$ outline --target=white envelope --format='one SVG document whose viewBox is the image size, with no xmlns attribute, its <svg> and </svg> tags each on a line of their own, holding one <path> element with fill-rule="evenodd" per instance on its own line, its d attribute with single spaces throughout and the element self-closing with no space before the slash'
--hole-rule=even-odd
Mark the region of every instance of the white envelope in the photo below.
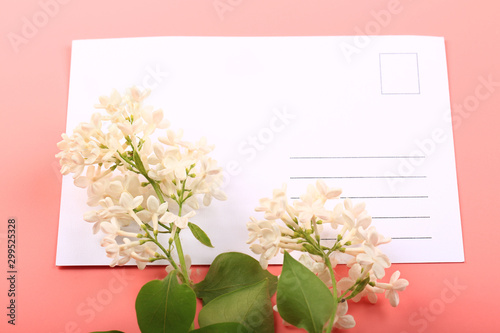
<svg viewBox="0 0 500 333">
<path fill-rule="evenodd" d="M 201 209 L 192 220 L 206 231 L 216 248 L 210 249 L 200 244 L 187 231 L 181 233 L 185 252 L 192 256 L 194 264 L 209 264 L 217 254 L 228 251 L 248 252 L 246 223 L 250 216 L 263 217 L 254 211 L 259 198 L 272 196 L 272 190 L 287 182 L 290 200 L 297 198 L 317 179 L 322 179 L 329 185 L 343 188 L 342 197 L 351 197 L 354 202 L 364 201 L 378 231 L 394 240 L 381 248 L 393 262 L 459 262 L 464 260 L 452 130 L 444 39 L 440 37 L 400 36 L 370 37 L 361 49 L 352 37 L 163 37 L 73 41 L 67 125 L 69 134 L 79 122 L 89 120 L 99 96 L 110 94 L 113 88 L 122 92 L 132 84 L 153 90 L 146 104 L 162 108 L 173 129 L 183 128 L 186 139 L 197 140 L 203 136 L 216 146 L 212 155 L 224 169 L 226 180 L 224 189 L 230 199 L 222 202 L 214 201 L 210 207 Z M 99 245 L 102 235 L 93 235 L 90 224 L 82 220 L 83 212 L 93 209 L 86 206 L 86 191 L 74 186 L 69 175 L 63 179 L 56 265 L 106 265 L 111 261 Z"/>
</svg>

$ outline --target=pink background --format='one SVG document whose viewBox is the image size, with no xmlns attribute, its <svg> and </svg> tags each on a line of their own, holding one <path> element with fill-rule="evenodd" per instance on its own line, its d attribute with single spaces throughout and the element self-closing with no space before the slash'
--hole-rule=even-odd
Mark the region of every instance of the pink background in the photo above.
<svg viewBox="0 0 500 333">
<path fill-rule="evenodd" d="M 364 302 L 351 305 L 349 313 L 354 315 L 358 325 L 350 332 L 500 332 L 497 280 L 499 275 L 497 237 L 500 232 L 500 197 L 496 191 L 500 182 L 500 145 L 499 124 L 500 84 L 490 86 L 489 96 L 476 97 L 478 92 L 486 92 L 481 76 L 500 83 L 499 6 L 496 1 L 471 2 L 451 0 L 420 1 L 402 0 L 353 1 L 337 0 L 285 1 L 246 0 L 160 1 L 34 0 L 4 1 L 0 16 L 0 47 L 1 53 L 0 74 L 0 139 L 2 150 L 0 181 L 0 332 L 86 332 L 97 330 L 119 329 L 128 332 L 138 332 L 134 309 L 135 296 L 143 284 L 152 279 L 164 277 L 164 270 L 155 267 L 140 271 L 135 268 L 57 268 L 55 262 L 61 179 L 54 156 L 57 152 L 56 144 L 65 128 L 70 61 L 71 41 L 77 39 L 152 36 L 276 36 L 353 35 L 362 33 L 388 35 L 421 35 L 444 36 L 446 41 L 451 99 L 453 110 L 456 159 L 466 262 L 456 264 L 394 264 L 391 270 L 399 269 L 411 284 L 401 296 L 401 305 L 395 309 L 383 298 L 375 306 Z M 16 326 L 7 325 L 6 234 L 8 217 L 17 219 L 18 252 L 17 309 Z M 398 12 L 382 17 L 379 13 L 395 6 Z M 226 4 L 227 11 L 218 14 L 214 4 Z M 208 268 L 200 267 L 194 278 L 199 281 Z M 300 331 L 281 327 L 277 318 L 277 332 Z M 26 22 L 36 22 L 39 27 L 30 31 Z M 278 266 L 272 272 L 279 274 Z"/>
</svg>

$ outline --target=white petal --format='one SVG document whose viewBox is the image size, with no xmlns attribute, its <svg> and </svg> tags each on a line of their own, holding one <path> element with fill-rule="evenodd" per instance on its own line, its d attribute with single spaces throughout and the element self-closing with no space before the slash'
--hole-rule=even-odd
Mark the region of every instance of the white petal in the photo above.
<svg viewBox="0 0 500 333">
<path fill-rule="evenodd" d="M 390 279 L 390 283 L 392 284 L 396 282 L 399 279 L 400 275 L 400 271 L 395 271 L 392 275 Z"/>
<path fill-rule="evenodd" d="M 273 243 L 276 239 L 276 235 L 275 234 L 272 230 L 268 229 L 263 229 L 262 232 L 262 238 L 267 242 Z"/>
<path fill-rule="evenodd" d="M 152 113 L 152 119 L 155 124 L 159 124 L 163 119 L 163 112 L 160 108 Z"/>
<path fill-rule="evenodd" d="M 268 260 L 265 259 L 264 256 L 261 256 L 259 262 L 263 270 L 264 268 L 264 270 L 267 269 L 268 265 Z"/>
<path fill-rule="evenodd" d="M 264 249 L 260 244 L 251 244 L 249 248 L 250 248 L 250 250 L 256 254 L 260 254 L 264 253 L 265 250 Z"/>
<path fill-rule="evenodd" d="M 253 232 L 249 234 L 249 237 L 247 241 L 245 242 L 248 244 L 252 243 L 253 242 L 258 238 L 258 234 L 254 232 Z"/>
<path fill-rule="evenodd" d="M 120 197 L 120 198 L 119 202 L 121 206 L 127 209 L 133 209 L 133 200 L 134 200 L 131 194 L 127 192 L 123 192 Z"/>
<path fill-rule="evenodd" d="M 188 218 L 190 218 L 196 215 L 196 212 L 194 211 L 190 211 L 190 212 L 184 215 L 183 217 Z"/>
<path fill-rule="evenodd" d="M 372 268 L 373 271 L 376 278 L 378 279 L 382 279 L 385 275 L 385 271 L 383 267 L 384 266 L 382 266 L 378 264 L 374 264 Z"/>
<path fill-rule="evenodd" d="M 338 326 L 345 329 L 352 328 L 355 326 L 355 321 L 352 315 L 343 315 L 345 316 L 341 316 L 336 323 Z"/>
<path fill-rule="evenodd" d="M 157 209 L 158 214 L 163 214 L 168 208 L 168 202 L 165 202 L 159 206 L 158 211 Z"/>
<path fill-rule="evenodd" d="M 227 200 L 227 197 L 226 193 L 219 189 L 217 189 L 212 192 L 213 197 L 220 201 L 223 201 Z"/>
<path fill-rule="evenodd" d="M 361 266 L 358 264 L 354 264 L 349 271 L 349 277 L 354 281 L 360 277 L 361 273 Z"/>
<path fill-rule="evenodd" d="M 373 259 L 369 255 L 365 254 L 359 254 L 356 258 L 357 261 L 360 265 L 365 266 L 369 265 L 373 263 Z"/>
<path fill-rule="evenodd" d="M 159 160 L 163 159 L 164 155 L 164 151 L 162 146 L 160 144 L 156 143 L 154 144 L 153 145 L 153 149 L 156 156 Z"/>
<path fill-rule="evenodd" d="M 209 206 L 211 203 L 212 199 L 212 195 L 210 193 L 206 193 L 203 198 L 203 205 L 205 206 Z"/>
<path fill-rule="evenodd" d="M 170 223 L 174 222 L 177 218 L 178 216 L 172 213 L 168 212 L 166 212 L 160 219 L 161 222 L 166 223 Z"/>
<path fill-rule="evenodd" d="M 74 180 L 74 185 L 81 188 L 85 188 L 90 185 L 91 182 L 89 178 L 82 176 L 80 176 Z"/>
<path fill-rule="evenodd" d="M 388 297 L 390 303 L 393 307 L 397 307 L 397 306 L 399 303 L 399 294 L 395 291 L 389 291 L 388 294 L 389 294 Z"/>
<path fill-rule="evenodd" d="M 274 257 L 278 253 L 279 249 L 278 247 L 274 246 L 266 250 L 266 251 L 263 255 L 267 261 Z"/>
<path fill-rule="evenodd" d="M 404 291 L 409 284 L 409 282 L 405 279 L 400 279 L 394 283 L 393 284 L 393 289 L 399 291 Z"/>
<path fill-rule="evenodd" d="M 97 213 L 97 211 L 88 211 L 84 213 L 83 218 L 85 221 L 90 222 L 97 222 L 99 219 Z"/>
<path fill-rule="evenodd" d="M 368 228 L 370 225 L 372 221 L 372 217 L 368 215 L 362 214 L 364 215 L 361 215 L 357 222 L 358 226 L 362 227 L 364 229 Z"/>
<path fill-rule="evenodd" d="M 354 227 L 355 223 L 355 218 L 351 212 L 346 210 L 346 211 L 343 212 L 343 217 L 344 221 L 350 229 Z"/>
<path fill-rule="evenodd" d="M 109 190 L 115 193 L 119 193 L 123 191 L 123 185 L 121 181 L 116 180 L 109 183 Z"/>
<path fill-rule="evenodd" d="M 139 206 L 143 201 L 143 196 L 138 196 L 134 198 L 132 203 L 133 207 L 131 208 L 135 208 Z"/>
<path fill-rule="evenodd" d="M 188 217 L 187 219 L 184 215 L 183 217 L 178 218 L 173 222 L 181 229 L 183 229 L 187 227 L 188 223 Z"/>
<path fill-rule="evenodd" d="M 346 210 L 351 210 L 352 208 L 352 203 L 351 199 L 348 198 L 344 200 L 344 206 Z"/>
<path fill-rule="evenodd" d="M 159 202 L 157 198 L 154 196 L 152 195 L 148 197 L 147 204 L 148 210 L 151 212 L 158 212 L 159 208 Z"/>
<path fill-rule="evenodd" d="M 104 233 L 109 234 L 115 234 L 117 230 L 117 229 L 115 226 L 108 222 L 104 222 L 100 224 L 101 229 Z"/>
<path fill-rule="evenodd" d="M 186 174 L 186 170 L 184 166 L 180 162 L 176 167 L 174 171 L 175 177 L 179 179 L 179 180 L 183 180 L 186 179 L 187 175 Z"/>
<path fill-rule="evenodd" d="M 361 214 L 365 209 L 365 205 L 366 206 L 364 202 L 363 202 L 356 204 L 353 208 L 353 212 L 355 216 L 357 216 Z"/>
</svg>

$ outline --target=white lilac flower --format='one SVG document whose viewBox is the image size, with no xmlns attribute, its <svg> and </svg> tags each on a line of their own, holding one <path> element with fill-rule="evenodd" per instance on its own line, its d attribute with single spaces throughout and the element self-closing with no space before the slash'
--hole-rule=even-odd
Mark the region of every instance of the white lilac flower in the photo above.
<svg viewBox="0 0 500 333">
<path fill-rule="evenodd" d="M 130 254 L 131 257 L 134 258 L 139 269 L 141 269 L 141 270 L 145 268 L 147 263 L 150 262 L 150 258 L 154 258 L 156 254 L 156 250 L 157 248 L 156 244 L 155 244 L 151 242 L 148 242 L 141 245 L 138 245 L 134 247 L 132 252 Z"/>
<path fill-rule="evenodd" d="M 370 303 L 374 304 L 377 302 L 378 298 L 377 294 L 383 292 L 383 290 L 377 287 L 372 287 L 370 284 L 366 285 L 363 291 L 362 291 L 354 297 L 351 299 L 355 302 L 359 302 L 363 297 L 367 297 Z"/>
<path fill-rule="evenodd" d="M 160 219 L 161 222 L 166 223 L 174 223 L 174 225 L 181 229 L 183 229 L 187 227 L 189 218 L 190 218 L 196 215 L 196 211 L 191 211 L 186 214 L 181 216 L 179 216 L 170 212 L 165 212 L 165 213 Z"/>
<path fill-rule="evenodd" d="M 158 140 L 166 145 L 171 146 L 177 146 L 181 140 L 183 135 L 183 131 L 184 130 L 180 129 L 176 132 L 173 130 L 169 129 L 168 131 L 167 129 L 167 136 L 165 137 L 160 137 Z"/>
<path fill-rule="evenodd" d="M 209 153 L 214 149 L 214 145 L 208 145 L 207 141 L 205 137 L 202 137 L 198 142 L 194 143 L 189 142 L 180 140 L 177 141 L 179 145 L 185 147 L 188 151 L 190 154 L 194 154 L 196 158 L 200 158 L 205 155 Z M 198 156 L 195 155 L 200 155 Z"/>
<path fill-rule="evenodd" d="M 117 220 L 116 217 L 112 217 L 110 222 L 105 221 L 100 224 L 101 231 L 102 231 L 110 237 L 124 236 L 129 237 L 138 237 L 138 233 L 129 232 L 122 230 L 120 225 Z"/>
<path fill-rule="evenodd" d="M 105 221 L 100 224 L 100 227 L 103 232 L 113 238 L 114 238 L 119 235 L 118 234 L 121 229 L 120 230 L 120 226 L 117 222 L 116 218 L 113 217 L 110 222 Z"/>
<path fill-rule="evenodd" d="M 273 190 L 273 198 L 263 198 L 259 200 L 260 206 L 256 207 L 254 211 L 264 212 L 268 215 L 270 220 L 281 218 L 279 216 L 281 212 L 285 210 L 286 198 L 286 190 L 287 186 L 286 183 L 282 185 L 282 188 Z M 276 216 L 275 219 L 271 217 Z"/>
<path fill-rule="evenodd" d="M 342 302 L 338 304 L 337 311 L 335 317 L 334 323 L 334 327 L 344 329 L 353 328 L 355 325 L 355 321 L 352 315 L 346 315 L 348 308 L 347 302 Z"/>
<path fill-rule="evenodd" d="M 101 241 L 100 243 L 102 247 L 105 247 L 105 249 L 107 257 L 111 258 L 113 259 L 109 266 L 113 267 L 116 266 L 120 258 L 119 259 L 120 252 L 120 248 L 114 237 L 104 237 Z"/>
<path fill-rule="evenodd" d="M 120 107 L 121 102 L 122 98 L 120 94 L 117 90 L 113 89 L 112 93 L 109 97 L 107 96 L 100 96 L 99 99 L 100 104 L 95 104 L 95 108 L 99 109 L 101 108 L 106 109 L 106 111 L 110 114 L 117 112 Z"/>
<path fill-rule="evenodd" d="M 366 229 L 370 226 L 372 219 L 368 214 L 365 209 L 365 203 L 359 203 L 353 206 L 352 202 L 349 198 L 343 201 L 343 205 L 339 203 L 335 207 L 333 213 L 333 223 L 338 224 L 344 225 L 346 230 L 358 229 L 359 228 Z"/>
<path fill-rule="evenodd" d="M 356 261 L 367 270 L 372 270 L 377 279 L 383 278 L 385 274 L 385 268 L 390 267 L 390 262 L 388 257 L 377 248 L 370 244 L 368 245 L 366 244 L 362 246 L 365 253 L 357 254 Z"/>
<path fill-rule="evenodd" d="M 136 241 L 132 242 L 129 238 L 124 238 L 123 240 L 123 244 L 120 245 L 120 252 L 119 254 L 121 258 L 119 259 L 117 264 L 120 265 L 118 266 L 124 265 L 129 262 L 132 258 L 133 248 L 136 246 L 140 245 L 140 241 Z"/>
<path fill-rule="evenodd" d="M 358 264 L 354 264 L 350 269 L 348 275 L 348 277 L 345 277 L 339 280 L 337 285 L 339 289 L 339 290 L 344 291 L 348 290 L 350 288 L 355 284 L 357 280 L 361 278 L 362 270 L 361 266 Z"/>
<path fill-rule="evenodd" d="M 376 246 L 389 243 L 392 240 L 389 238 L 387 238 L 377 232 L 376 227 L 372 226 L 366 230 L 358 230 L 358 234 L 362 239 L 364 241 L 375 246 Z"/>
<path fill-rule="evenodd" d="M 258 242 L 250 245 L 250 250 L 256 254 L 261 254 L 260 263 L 264 270 L 268 265 L 268 261 L 275 256 L 276 256 L 280 249 L 285 250 L 296 250 L 303 251 L 302 244 L 298 244 L 299 239 L 293 238 L 294 234 L 292 230 L 283 226 L 278 225 L 275 220 L 266 220 L 258 221 L 251 217 L 251 221 L 247 223 L 247 228 L 249 232 L 249 238 L 247 243 Z"/>
<path fill-rule="evenodd" d="M 159 109 L 154 111 L 151 111 L 152 107 L 146 107 L 143 111 L 142 116 L 145 121 L 146 121 L 147 125 L 144 132 L 148 134 L 154 132 L 154 130 L 158 128 L 160 129 L 164 129 L 169 128 L 170 124 L 168 120 L 164 119 L 163 110 Z"/>
<path fill-rule="evenodd" d="M 328 287 L 332 287 L 332 282 L 330 274 L 327 266 L 323 262 L 315 260 L 315 258 L 309 254 L 303 253 L 299 258 L 299 262 L 300 262 L 320 278 L 320 280 L 324 282 Z"/>
<path fill-rule="evenodd" d="M 338 198 L 341 194 L 342 193 L 342 189 L 338 188 L 329 188 L 323 180 L 317 180 L 316 184 L 316 188 L 320 196 L 324 198 L 325 200 L 329 200 Z"/>
<path fill-rule="evenodd" d="M 216 161 L 203 155 L 200 162 L 196 164 L 199 168 L 191 173 L 195 174 L 194 179 L 189 184 L 189 188 L 195 193 L 203 194 L 203 203 L 205 206 L 209 206 L 213 198 L 222 201 L 227 199 L 226 195 L 220 188 L 223 182 L 222 168 L 218 167 Z"/>
<path fill-rule="evenodd" d="M 203 202 L 204 206 L 208 206 L 211 204 L 212 198 L 214 198 L 220 201 L 222 201 L 227 200 L 227 196 L 225 192 L 220 189 L 220 185 L 217 185 L 213 184 L 215 185 L 209 187 L 208 191 L 204 193 Z"/>
<path fill-rule="evenodd" d="M 101 200 L 107 197 L 107 191 L 106 191 L 109 184 L 110 180 L 109 178 L 102 178 L 90 184 L 87 188 L 87 205 L 93 207 L 93 206 L 97 206 Z"/>
<path fill-rule="evenodd" d="M 134 102 L 138 103 L 142 102 L 145 98 L 149 96 L 151 92 L 151 90 L 147 89 L 140 91 L 137 87 L 133 86 L 127 90 L 128 94 L 129 95 L 125 97 L 127 97 Z"/>
<path fill-rule="evenodd" d="M 140 205 L 142 204 L 143 198 L 142 196 L 133 197 L 130 193 L 126 192 L 123 192 L 120 197 L 120 205 L 128 211 L 132 211 Z"/>
<path fill-rule="evenodd" d="M 285 207 L 283 201 L 274 199 L 276 200 L 270 200 L 268 203 L 268 207 L 266 211 L 265 210 L 264 218 L 268 220 L 272 220 L 281 219 L 283 215 L 285 212 Z"/>
<path fill-rule="evenodd" d="M 250 217 L 251 221 L 249 222 L 247 222 L 247 229 L 249 232 L 249 237 L 247 241 L 245 242 L 248 244 L 252 243 L 256 240 L 257 240 L 261 233 L 261 229 L 258 224 L 258 222 L 254 217 Z"/>
<path fill-rule="evenodd" d="M 141 118 L 132 123 L 128 122 L 118 123 L 116 124 L 119 129 L 121 130 L 125 137 L 126 136 L 132 136 L 140 132 L 144 129 L 144 123 Z"/>
<path fill-rule="evenodd" d="M 126 192 L 123 192 L 120 197 L 119 204 L 138 225 L 140 227 L 142 227 L 144 223 L 142 221 L 137 215 L 134 210 L 135 209 L 139 207 L 143 201 L 143 196 L 139 196 L 133 197 L 130 193 Z M 121 209 L 117 207 L 118 212 Z"/>
<path fill-rule="evenodd" d="M 130 224 L 131 219 L 126 210 L 122 207 L 116 205 L 110 197 L 107 197 L 99 201 L 99 204 L 102 208 L 98 210 L 89 211 L 85 212 L 83 217 L 86 222 L 94 223 L 93 230 L 94 234 L 100 230 L 100 223 L 110 220 L 115 217 L 121 226 L 126 226 Z"/>
<path fill-rule="evenodd" d="M 86 176 L 80 176 L 74 179 L 74 184 L 78 187 L 85 188 L 95 181 L 97 175 L 99 174 L 96 174 L 96 170 L 95 166 L 92 165 L 87 168 Z"/>
<path fill-rule="evenodd" d="M 332 196 L 331 191 L 327 188 L 325 184 L 318 180 L 318 182 L 321 192 L 313 185 L 309 185 L 307 189 L 307 193 L 301 196 L 299 201 L 294 201 L 294 207 L 298 214 L 298 218 L 299 222 L 303 225 L 305 229 L 311 229 L 313 225 L 311 225 L 313 218 L 325 221 L 330 221 L 331 212 L 324 208 L 324 205 L 327 199 L 326 195 Z M 336 194 L 338 192 L 332 192 L 332 194 Z"/>
<path fill-rule="evenodd" d="M 165 213 L 168 207 L 168 203 L 167 202 L 160 204 L 159 200 L 154 196 L 150 195 L 147 200 L 147 210 L 143 210 L 137 213 L 137 214 L 141 220 L 146 222 L 151 221 L 153 225 L 153 228 L 155 232 L 158 230 L 158 218 Z"/>
<path fill-rule="evenodd" d="M 374 276 L 372 277 L 366 269 L 363 273 L 362 268 L 358 263 L 352 265 L 349 271 L 348 276 L 343 278 L 338 282 L 337 286 L 341 291 L 345 291 L 352 287 L 359 280 L 365 279 L 368 276 L 370 276 L 370 281 L 374 280 Z M 381 288 L 373 287 L 371 285 L 367 284 L 364 289 L 354 297 L 351 299 L 355 302 L 361 301 L 361 298 L 366 296 L 371 303 L 376 303 L 377 299 L 377 294 L 382 292 Z"/>
<path fill-rule="evenodd" d="M 260 228 L 258 238 L 259 243 L 255 243 L 250 245 L 250 250 L 256 254 L 261 254 L 260 263 L 263 269 L 266 269 L 268 265 L 268 261 L 275 256 L 276 256 L 280 248 L 281 232 L 279 227 L 275 221 L 262 221 L 258 223 L 258 227 Z"/>
<path fill-rule="evenodd" d="M 390 304 L 395 308 L 399 303 L 399 296 L 398 292 L 404 291 L 409 284 L 409 282 L 405 279 L 399 279 L 400 275 L 400 271 L 395 271 L 392 275 L 389 283 L 377 283 L 376 286 L 380 288 L 385 289 L 385 297 L 389 299 Z"/>
<path fill-rule="evenodd" d="M 169 123 L 165 118 L 162 110 L 143 105 L 144 99 L 149 95 L 149 91 L 141 91 L 134 87 L 127 90 L 123 95 L 115 90 L 108 96 L 101 96 L 95 108 L 106 110 L 91 116 L 90 122 L 78 124 L 71 135 L 63 134 L 62 139 L 57 145 L 61 151 L 56 155 L 60 162 L 62 175 L 73 174 L 77 187 L 87 188 L 87 204 L 92 207 L 101 206 L 96 210 L 85 213 L 84 219 L 93 224 L 94 233 L 101 230 L 107 235 L 101 240 L 108 256 L 112 259 L 111 266 L 124 264 L 133 257 L 144 264 L 152 253 L 151 245 L 144 246 L 132 240 L 137 235 L 132 232 L 135 226 L 129 226 L 133 219 L 140 228 L 144 227 L 144 223 L 150 223 L 156 232 L 160 226 L 158 220 L 167 221 L 173 224 L 172 233 L 177 228 L 186 228 L 189 218 L 195 215 L 194 210 L 182 216 L 167 212 L 167 208 L 178 211 L 187 206 L 195 210 L 199 208 L 198 200 L 202 198 L 204 204 L 209 205 L 213 199 L 226 200 L 226 194 L 220 189 L 223 183 L 222 170 L 215 161 L 207 156 L 214 148 L 204 137 L 193 144 L 182 139 L 183 131 L 167 129 Z M 153 143 L 151 138 L 155 129 L 164 129 L 166 134 L 160 134 L 159 143 Z"/>
</svg>

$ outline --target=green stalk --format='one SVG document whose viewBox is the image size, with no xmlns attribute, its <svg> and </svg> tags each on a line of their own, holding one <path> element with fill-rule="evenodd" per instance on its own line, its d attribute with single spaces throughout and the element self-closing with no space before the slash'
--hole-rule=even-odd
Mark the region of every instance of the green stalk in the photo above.
<svg viewBox="0 0 500 333">
<path fill-rule="evenodd" d="M 334 301 L 334 307 L 327 327 L 326 332 L 329 333 L 332 331 L 336 313 L 337 311 L 338 304 L 337 295 L 337 290 L 336 283 L 335 274 L 332 267 L 330 262 L 329 257 L 325 256 L 324 258 L 327 266 L 331 276 L 333 289 L 332 287 L 332 293 Z"/>
<path fill-rule="evenodd" d="M 184 277 L 186 283 L 191 287 L 192 287 L 192 282 L 189 277 L 189 275 L 187 271 L 185 260 L 181 243 L 179 236 L 179 233 L 180 229 L 177 229 L 174 238 L 175 245 L 179 258 L 182 274 Z"/>
<path fill-rule="evenodd" d="M 133 153 L 133 157 L 135 164 L 135 166 L 138 170 L 148 181 L 151 184 L 161 203 L 165 202 L 163 195 L 158 183 L 151 179 L 148 175 L 145 169 L 141 159 L 136 149 L 132 144 Z M 191 287 L 192 283 L 189 277 L 186 266 L 185 260 L 181 243 L 179 236 L 180 229 L 177 229 L 175 233 L 174 238 L 175 245 L 178 255 L 181 268 L 181 272 L 183 277 L 184 282 Z M 170 252 L 165 249 L 156 239 L 156 234 L 154 239 L 148 234 L 148 235 L 156 245 L 158 245 L 167 256 L 173 267 L 178 271 L 178 267 L 175 262 L 170 255 Z M 185 200 L 184 198 L 185 186 L 186 181 L 184 181 L 178 203 L 179 203 L 179 211 L 178 215 L 181 216 L 182 210 L 182 205 Z"/>
<path fill-rule="evenodd" d="M 188 274 L 184 256 L 182 246 L 179 235 L 181 229 L 177 229 L 174 236 L 174 241 L 178 256 L 182 272 L 182 274 L 184 277 L 186 283 L 191 287 L 192 283 Z M 182 216 L 182 206 L 184 201 L 185 183 L 186 183 L 184 180 L 180 195 L 178 199 L 179 205 L 179 209 L 178 216 Z"/>
<path fill-rule="evenodd" d="M 317 252 L 319 252 L 315 254 L 323 254 L 321 247 L 317 241 L 311 237 L 311 235 L 306 232 L 303 232 L 302 235 L 305 240 L 314 247 Z"/>
</svg>

